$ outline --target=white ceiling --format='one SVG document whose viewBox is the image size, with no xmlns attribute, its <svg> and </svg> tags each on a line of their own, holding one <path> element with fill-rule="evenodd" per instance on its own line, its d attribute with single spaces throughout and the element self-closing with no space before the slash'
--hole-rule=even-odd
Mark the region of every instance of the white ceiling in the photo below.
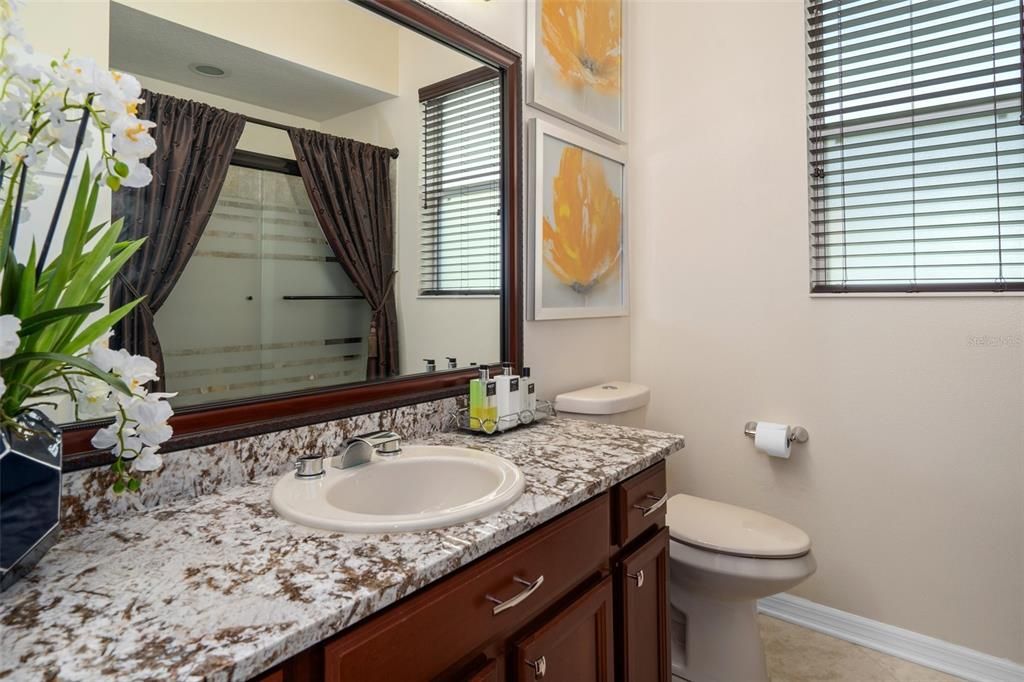
<svg viewBox="0 0 1024 682">
<path fill-rule="evenodd" d="M 178 84 L 194 89 L 318 121 L 324 121 L 388 99 L 393 95 L 180 25 L 141 11 L 113 2 L 110 15 L 110 67 L 132 73 Z M 226 77 L 210 77 L 197 74 L 188 68 L 190 64 L 212 64 L 228 72 Z"/>
</svg>

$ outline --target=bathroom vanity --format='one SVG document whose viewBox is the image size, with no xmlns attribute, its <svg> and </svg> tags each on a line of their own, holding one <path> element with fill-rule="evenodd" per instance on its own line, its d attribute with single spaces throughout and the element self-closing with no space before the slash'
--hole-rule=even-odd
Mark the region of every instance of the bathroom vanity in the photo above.
<svg viewBox="0 0 1024 682">
<path fill-rule="evenodd" d="M 482 449 L 511 461 L 525 474 L 525 492 L 507 508 L 480 519 L 440 529 L 388 534 L 354 534 L 311 529 L 280 518 L 270 504 L 271 490 L 290 464 L 284 459 L 255 481 L 92 524 L 63 538 L 31 574 L 0 597 L 0 678 L 82 680 L 416 680 L 420 679 L 535 680 L 542 668 L 548 680 L 667 680 L 666 534 L 664 529 L 665 458 L 684 446 L 679 435 L 558 418 L 488 439 L 456 432 L 433 433 L 417 439 L 421 443 Z"/>
<path fill-rule="evenodd" d="M 669 681 L 667 571 L 668 531 L 664 526 L 666 494 L 664 462 L 651 467 L 341 635 L 314 646 L 258 679 L 267 682 L 294 680 L 399 680 L 432 679 L 473 680 L 616 680 Z"/>
</svg>

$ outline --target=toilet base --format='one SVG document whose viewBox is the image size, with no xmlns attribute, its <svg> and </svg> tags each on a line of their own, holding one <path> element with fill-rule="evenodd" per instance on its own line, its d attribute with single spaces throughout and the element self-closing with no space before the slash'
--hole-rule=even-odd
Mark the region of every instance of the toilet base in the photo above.
<svg viewBox="0 0 1024 682">
<path fill-rule="evenodd" d="M 672 676 L 691 682 L 769 682 L 756 612 L 756 601 L 723 601 L 695 594 L 675 587 L 671 592 L 671 608 L 670 613 Z"/>
</svg>

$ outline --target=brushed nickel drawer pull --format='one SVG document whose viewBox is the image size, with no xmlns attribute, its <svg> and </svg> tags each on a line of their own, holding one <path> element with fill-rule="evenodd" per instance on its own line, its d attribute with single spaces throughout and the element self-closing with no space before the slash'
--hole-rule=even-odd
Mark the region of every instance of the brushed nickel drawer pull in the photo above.
<svg viewBox="0 0 1024 682">
<path fill-rule="evenodd" d="M 545 656 L 542 656 L 533 661 L 527 661 L 528 664 L 533 667 L 535 679 L 540 679 L 544 677 L 546 673 L 546 660 Z"/>
<path fill-rule="evenodd" d="M 644 499 L 656 500 L 653 505 L 646 507 L 639 505 L 633 505 L 633 508 L 643 511 L 642 512 L 644 518 L 652 514 L 666 504 L 668 497 L 668 492 L 659 498 L 652 494 L 646 495 Z"/>
<path fill-rule="evenodd" d="M 502 601 L 490 595 L 486 595 L 486 599 L 495 604 L 492 610 L 493 616 L 514 607 L 521 603 L 537 590 L 544 583 L 544 576 L 540 575 L 535 581 L 531 582 L 518 577 L 514 577 L 515 582 L 525 586 L 523 590 L 510 599 Z"/>
<path fill-rule="evenodd" d="M 636 574 L 631 574 L 627 573 L 627 577 L 633 579 L 636 583 L 638 588 L 643 587 L 645 578 L 644 572 L 641 568 Z"/>
</svg>

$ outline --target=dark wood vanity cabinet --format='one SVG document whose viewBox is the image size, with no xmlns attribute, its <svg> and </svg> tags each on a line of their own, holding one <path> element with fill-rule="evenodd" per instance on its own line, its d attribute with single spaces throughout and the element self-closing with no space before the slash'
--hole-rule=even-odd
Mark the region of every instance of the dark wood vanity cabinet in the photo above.
<svg viewBox="0 0 1024 682">
<path fill-rule="evenodd" d="M 475 682 L 592 681 L 668 682 L 668 537 L 664 522 L 665 467 L 662 462 L 395 604 L 337 636 L 300 654 L 259 679 L 308 682 L 385 682 L 421 680 Z"/>
</svg>

